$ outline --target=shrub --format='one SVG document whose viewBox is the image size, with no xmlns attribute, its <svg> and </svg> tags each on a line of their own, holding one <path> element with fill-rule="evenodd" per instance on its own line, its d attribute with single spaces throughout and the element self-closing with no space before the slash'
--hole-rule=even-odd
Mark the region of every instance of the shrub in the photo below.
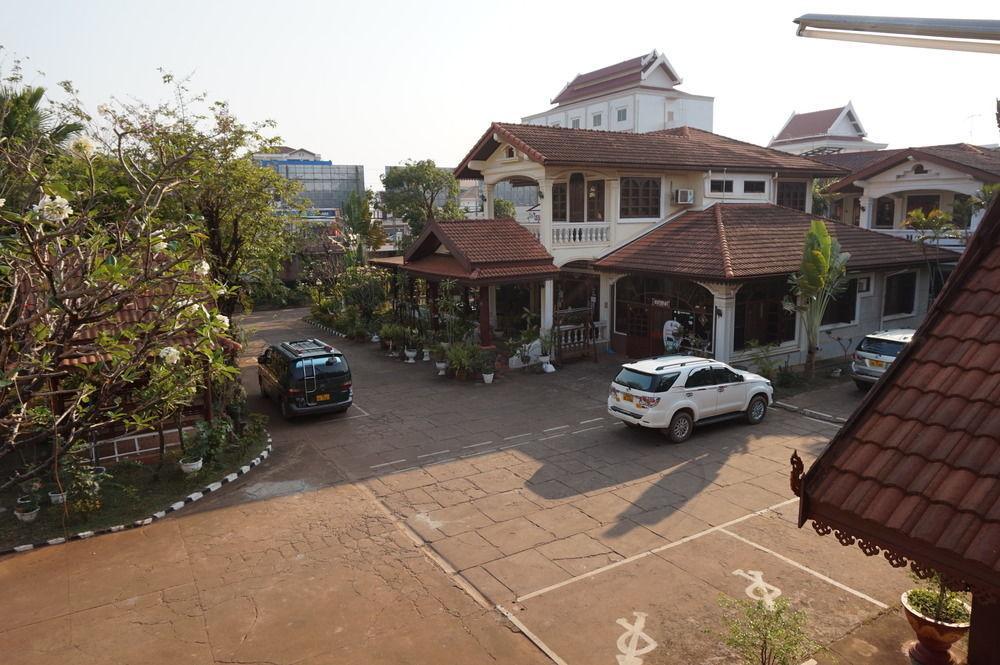
<svg viewBox="0 0 1000 665">
<path fill-rule="evenodd" d="M 453 342 L 446 351 L 446 356 L 449 367 L 458 375 L 464 375 L 476 369 L 479 361 L 479 348 L 475 345 L 465 342 Z"/>
<path fill-rule="evenodd" d="M 778 345 L 773 343 L 762 345 L 755 340 L 751 340 L 747 345 L 747 352 L 749 353 L 750 359 L 757 373 L 770 381 L 774 381 L 783 365 L 781 361 L 771 355 Z"/>
<path fill-rule="evenodd" d="M 232 433 L 232 423 L 226 417 L 217 417 L 210 421 L 201 421 L 196 424 L 194 433 L 184 435 L 184 448 L 185 456 L 194 459 L 201 458 L 205 467 L 212 466 L 216 464 L 227 444 Z"/>
<path fill-rule="evenodd" d="M 768 608 L 763 601 L 735 600 L 722 596 L 719 601 L 725 612 L 725 621 L 728 629 L 725 642 L 736 654 L 744 665 L 798 665 L 820 647 L 805 634 L 806 616 L 804 612 L 792 609 L 785 598 L 777 598 L 772 608 Z"/>
<path fill-rule="evenodd" d="M 925 617 L 941 622 L 950 623 L 964 623 L 970 621 L 970 613 L 965 603 L 963 594 L 948 589 L 939 575 L 935 573 L 929 580 L 920 580 L 925 587 L 912 590 L 907 594 L 907 600 L 910 606 Z"/>
</svg>

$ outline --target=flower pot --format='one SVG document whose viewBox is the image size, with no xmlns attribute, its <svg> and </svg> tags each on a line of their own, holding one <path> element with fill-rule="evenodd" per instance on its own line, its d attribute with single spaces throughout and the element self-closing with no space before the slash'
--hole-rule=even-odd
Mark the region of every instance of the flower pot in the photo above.
<svg viewBox="0 0 1000 665">
<path fill-rule="evenodd" d="M 908 603 L 909 590 L 901 595 L 901 600 L 906 618 L 914 632 L 917 640 L 909 651 L 909 655 L 913 660 L 921 665 L 951 665 L 955 662 L 950 652 L 951 646 L 967 634 L 971 624 L 965 623 L 954 624 L 936 621 L 921 614 Z"/>
<path fill-rule="evenodd" d="M 50 502 L 54 505 L 60 505 L 65 503 L 66 497 L 66 492 L 49 492 L 48 494 Z"/>
<path fill-rule="evenodd" d="M 422 360 L 425 361 L 430 361 L 431 357 L 430 356 L 430 350 L 425 348 L 426 349 L 422 349 L 422 353 L 423 355 Z"/>
<path fill-rule="evenodd" d="M 27 506 L 16 508 L 14 512 L 16 518 L 23 523 L 30 523 L 35 521 L 41 508 L 36 505 L 33 506 Z M 31 510 L 26 509 L 31 507 Z"/>
<path fill-rule="evenodd" d="M 203 461 L 201 457 L 195 459 L 183 458 L 178 462 L 183 473 L 188 474 L 194 473 L 202 469 Z"/>
<path fill-rule="evenodd" d="M 495 374 L 496 373 L 491 372 L 489 373 L 483 373 L 482 375 L 484 383 L 488 384 L 492 384 Z"/>
<path fill-rule="evenodd" d="M 455 378 L 460 381 L 463 381 L 467 379 L 467 370 L 463 369 L 459 369 L 455 371 Z"/>
<path fill-rule="evenodd" d="M 405 362 L 409 364 L 415 363 L 415 359 L 417 354 L 417 349 L 410 349 L 408 348 L 403 350 L 406 358 Z"/>
<path fill-rule="evenodd" d="M 440 361 L 435 362 L 435 366 L 438 372 L 438 376 L 446 376 L 447 364 L 448 363 Z"/>
<path fill-rule="evenodd" d="M 373 343 L 378 343 L 380 342 L 380 338 L 378 334 L 373 334 L 369 340 Z"/>
<path fill-rule="evenodd" d="M 539 362 L 543 364 L 548 364 L 550 361 L 550 355 L 544 354 L 543 354 L 539 356 Z"/>
</svg>

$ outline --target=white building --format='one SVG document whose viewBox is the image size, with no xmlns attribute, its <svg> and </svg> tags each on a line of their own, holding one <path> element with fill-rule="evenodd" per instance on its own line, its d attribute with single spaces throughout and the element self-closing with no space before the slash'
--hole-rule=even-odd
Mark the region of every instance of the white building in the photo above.
<svg viewBox="0 0 1000 665">
<path fill-rule="evenodd" d="M 777 149 L 794 154 L 810 155 L 879 150 L 884 148 L 888 145 L 867 140 L 867 134 L 850 102 L 846 106 L 804 113 L 793 112 L 777 135 L 772 138 L 768 147 Z"/>
<path fill-rule="evenodd" d="M 687 126 L 712 131 L 714 98 L 685 92 L 675 88 L 683 82 L 665 56 L 654 50 L 647 54 L 587 73 L 577 75 L 551 100 L 556 106 L 549 110 L 523 117 L 522 122 L 526 124 L 585 129 L 637 132 L 647 132 L 683 126 Z"/>
</svg>

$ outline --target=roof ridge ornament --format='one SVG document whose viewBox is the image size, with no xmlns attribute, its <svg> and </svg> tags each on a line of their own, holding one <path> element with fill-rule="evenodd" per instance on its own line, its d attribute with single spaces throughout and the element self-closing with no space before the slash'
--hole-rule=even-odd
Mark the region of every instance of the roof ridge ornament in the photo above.
<svg viewBox="0 0 1000 665">
<path fill-rule="evenodd" d="M 728 279 L 733 279 L 735 276 L 732 266 L 732 262 L 722 214 L 722 204 L 716 202 L 715 207 L 715 218 L 721 247 L 721 251 L 723 259 L 724 276 Z"/>
</svg>

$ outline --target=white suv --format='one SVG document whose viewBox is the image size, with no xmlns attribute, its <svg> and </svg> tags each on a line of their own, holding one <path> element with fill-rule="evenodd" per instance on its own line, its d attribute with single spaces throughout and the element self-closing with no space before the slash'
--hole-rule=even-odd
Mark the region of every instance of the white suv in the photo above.
<svg viewBox="0 0 1000 665">
<path fill-rule="evenodd" d="M 679 443 L 691 437 L 694 425 L 743 415 L 750 424 L 762 422 L 773 399 L 772 384 L 763 377 L 749 372 L 737 370 L 718 361 L 691 356 L 665 356 L 625 364 L 610 386 L 607 406 L 609 414 L 634 427 L 639 426 L 660 429 L 671 441 Z"/>
</svg>

